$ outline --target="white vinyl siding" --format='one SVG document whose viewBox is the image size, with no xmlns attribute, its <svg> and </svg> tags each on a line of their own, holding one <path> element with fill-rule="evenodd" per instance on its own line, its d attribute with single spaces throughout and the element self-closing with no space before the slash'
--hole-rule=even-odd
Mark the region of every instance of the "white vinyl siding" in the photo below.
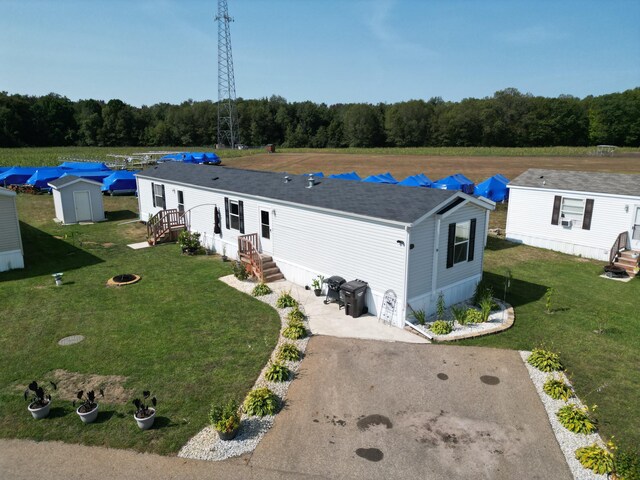
<svg viewBox="0 0 640 480">
<path fill-rule="evenodd" d="M 416 297 L 430 291 L 431 287 L 433 267 L 433 254 L 434 234 L 436 223 L 434 218 L 430 217 L 412 228 L 410 234 L 410 245 L 413 244 L 413 249 L 409 249 L 408 280 L 408 298 Z"/>
<path fill-rule="evenodd" d="M 0 272 L 12 269 L 20 268 L 24 267 L 22 244 L 18 217 L 15 200 L 15 194 L 3 191 L 0 194 Z"/>
</svg>

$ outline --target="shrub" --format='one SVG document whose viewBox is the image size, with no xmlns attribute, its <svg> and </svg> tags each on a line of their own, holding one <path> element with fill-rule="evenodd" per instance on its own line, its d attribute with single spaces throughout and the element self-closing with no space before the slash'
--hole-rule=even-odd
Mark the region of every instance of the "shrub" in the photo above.
<svg viewBox="0 0 640 480">
<path fill-rule="evenodd" d="M 262 417 L 268 415 L 273 415 L 277 412 L 278 406 L 278 398 L 268 387 L 261 387 L 253 390 L 249 393 L 243 403 L 243 409 L 247 415 L 259 416 Z"/>
<path fill-rule="evenodd" d="M 271 293 L 272 293 L 272 291 L 270 287 L 266 284 L 261 282 L 261 283 L 257 284 L 252 291 L 252 295 L 255 297 L 267 295 Z"/>
<path fill-rule="evenodd" d="M 446 307 L 445 300 L 443 292 L 439 292 L 436 304 L 436 309 L 437 319 L 441 321 L 444 317 L 446 311 Z"/>
<path fill-rule="evenodd" d="M 282 335 L 286 338 L 295 340 L 307 337 L 307 332 L 304 326 L 301 322 L 297 321 L 289 321 L 286 328 L 283 330 Z"/>
<path fill-rule="evenodd" d="M 451 332 L 453 328 L 451 322 L 441 320 L 437 320 L 431 324 L 429 328 L 434 334 L 439 335 L 445 335 Z"/>
<path fill-rule="evenodd" d="M 249 278 L 249 273 L 244 265 L 240 261 L 236 261 L 233 265 L 233 273 L 235 277 L 239 280 L 245 280 Z"/>
<path fill-rule="evenodd" d="M 285 361 L 296 361 L 300 359 L 300 351 L 297 346 L 291 343 L 283 343 L 279 348 L 276 357 L 278 360 Z"/>
<path fill-rule="evenodd" d="M 187 230 L 183 230 L 178 237 L 178 243 L 181 248 L 183 253 L 194 254 L 198 252 L 201 248 L 200 238 L 201 234 L 197 232 L 190 232 Z"/>
<path fill-rule="evenodd" d="M 481 280 L 476 286 L 474 293 L 473 300 L 473 304 L 480 307 L 480 303 L 482 299 L 487 297 L 492 298 L 493 296 L 493 290 L 491 286 L 489 286 L 485 280 Z"/>
<path fill-rule="evenodd" d="M 615 453 L 614 463 L 616 476 L 621 480 L 640 480 L 640 455 L 637 454 L 630 451 L 619 451 Z"/>
<path fill-rule="evenodd" d="M 489 318 L 492 309 L 494 308 L 495 304 L 492 297 L 489 294 L 480 300 L 479 305 L 481 314 L 482 322 L 483 323 L 487 322 Z"/>
<path fill-rule="evenodd" d="M 473 308 L 468 308 L 465 313 L 465 320 L 466 324 L 469 324 L 482 323 L 482 312 Z"/>
<path fill-rule="evenodd" d="M 240 416 L 238 412 L 238 403 L 233 399 L 224 404 L 213 404 L 210 411 L 209 416 L 210 423 L 216 431 L 227 433 L 231 432 L 240 426 Z"/>
<path fill-rule="evenodd" d="M 552 287 L 548 287 L 545 293 L 545 312 L 548 314 L 552 313 L 553 299 L 554 296 L 556 292 L 554 288 Z"/>
<path fill-rule="evenodd" d="M 270 381 L 275 382 L 284 382 L 288 380 L 290 376 L 290 371 L 283 363 L 275 362 L 270 365 L 265 373 L 265 378 Z"/>
<path fill-rule="evenodd" d="M 534 349 L 527 359 L 527 362 L 534 367 L 544 372 L 559 371 L 564 369 L 559 359 L 559 355 L 555 353 L 541 349 Z"/>
<path fill-rule="evenodd" d="M 543 386 L 543 390 L 552 398 L 557 400 L 561 399 L 566 401 L 573 396 L 573 392 L 569 386 L 562 380 L 551 377 L 549 377 L 546 381 Z"/>
<path fill-rule="evenodd" d="M 305 317 L 304 313 L 300 310 L 298 305 L 297 305 L 293 307 L 293 309 L 288 313 L 287 317 L 290 321 L 295 322 L 302 322 L 305 318 Z"/>
<path fill-rule="evenodd" d="M 556 414 L 561 424 L 569 430 L 575 433 L 591 434 L 595 432 L 597 428 L 597 421 L 593 419 L 587 406 L 581 407 L 574 404 L 570 404 L 560 408 Z M 596 408 L 594 404 L 592 411 Z"/>
<path fill-rule="evenodd" d="M 454 305 L 455 306 L 451 306 L 451 311 L 455 320 L 456 321 L 461 325 L 465 325 L 467 322 L 466 313 L 466 309 L 463 307 L 458 307 Z"/>
<path fill-rule="evenodd" d="M 613 472 L 615 468 L 614 456 L 611 450 L 616 449 L 612 442 L 608 443 L 609 449 L 606 448 L 594 443 L 590 446 L 580 448 L 576 450 L 575 455 L 576 459 L 580 462 L 583 467 L 593 471 L 595 474 L 609 474 Z"/>
<path fill-rule="evenodd" d="M 291 296 L 290 292 L 282 292 L 278 298 L 276 302 L 276 307 L 281 309 L 290 307 L 294 307 L 298 305 L 298 302 Z"/>
<path fill-rule="evenodd" d="M 410 307 L 411 312 L 410 314 L 412 318 L 414 318 L 419 325 L 425 325 L 427 317 L 427 315 L 424 309 L 414 310 Z"/>
</svg>

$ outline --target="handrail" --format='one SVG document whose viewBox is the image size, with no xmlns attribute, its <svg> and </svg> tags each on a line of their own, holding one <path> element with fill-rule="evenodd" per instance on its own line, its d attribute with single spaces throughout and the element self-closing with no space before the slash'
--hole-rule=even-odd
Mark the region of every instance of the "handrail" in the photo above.
<svg viewBox="0 0 640 480">
<path fill-rule="evenodd" d="M 238 252 L 239 256 L 245 255 L 248 257 L 252 272 L 251 273 L 257 277 L 260 281 L 264 281 L 263 272 L 263 265 L 262 258 L 257 247 L 259 239 L 257 233 L 238 236 Z"/>
<path fill-rule="evenodd" d="M 617 238 L 612 247 L 610 253 L 610 264 L 613 265 L 617 256 L 621 249 L 627 249 L 629 246 L 629 236 L 627 231 L 623 231 L 625 232 L 620 233 Z"/>
<path fill-rule="evenodd" d="M 151 217 L 147 223 L 147 234 L 148 238 L 153 238 L 154 245 L 165 234 L 175 227 L 186 227 L 186 212 L 180 212 L 176 209 L 171 209 L 167 210 L 161 210 Z"/>
</svg>

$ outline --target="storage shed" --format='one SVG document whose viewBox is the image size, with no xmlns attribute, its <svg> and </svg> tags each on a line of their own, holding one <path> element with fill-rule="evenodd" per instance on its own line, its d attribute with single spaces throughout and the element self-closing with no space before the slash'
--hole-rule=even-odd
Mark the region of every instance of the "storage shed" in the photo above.
<svg viewBox="0 0 640 480">
<path fill-rule="evenodd" d="M 393 319 L 394 325 L 403 327 L 408 305 L 434 313 L 440 292 L 448 305 L 470 298 L 482 275 L 483 257 L 489 213 L 496 205 L 491 201 L 473 197 L 459 191 L 411 188 L 368 182 L 346 182 L 339 179 L 319 178 L 275 172 L 256 171 L 169 162 L 144 170 L 137 175 L 140 219 L 148 222 L 148 227 L 162 226 L 169 235 L 173 218 L 176 226 L 200 233 L 202 244 L 232 258 L 254 257 L 263 268 L 265 280 L 284 278 L 299 285 L 309 285 L 316 276 L 339 276 L 349 280 L 359 279 L 367 283 L 366 305 L 370 313 L 380 314 L 385 292 L 392 290 L 397 298 Z"/>
<path fill-rule="evenodd" d="M 0 187 L 0 271 L 4 271 L 12 269 L 24 268 L 23 251 L 20 229 L 17 210 L 15 199 L 16 193 L 7 189 Z"/>
<path fill-rule="evenodd" d="M 52 188 L 56 217 L 56 221 L 65 224 L 74 224 L 80 222 L 97 222 L 105 220 L 101 187 L 102 189 L 102 183 L 85 178 L 81 178 L 74 175 L 67 175 L 47 184 Z"/>
</svg>

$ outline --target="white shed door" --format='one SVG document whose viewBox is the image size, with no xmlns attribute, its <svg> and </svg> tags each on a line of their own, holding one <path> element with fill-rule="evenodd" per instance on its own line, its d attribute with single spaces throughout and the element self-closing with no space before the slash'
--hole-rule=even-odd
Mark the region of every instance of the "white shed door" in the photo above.
<svg viewBox="0 0 640 480">
<path fill-rule="evenodd" d="M 91 206 L 90 195 L 88 191 L 77 191 L 73 193 L 74 201 L 76 218 L 76 222 L 85 221 L 92 221 Z"/>
</svg>

